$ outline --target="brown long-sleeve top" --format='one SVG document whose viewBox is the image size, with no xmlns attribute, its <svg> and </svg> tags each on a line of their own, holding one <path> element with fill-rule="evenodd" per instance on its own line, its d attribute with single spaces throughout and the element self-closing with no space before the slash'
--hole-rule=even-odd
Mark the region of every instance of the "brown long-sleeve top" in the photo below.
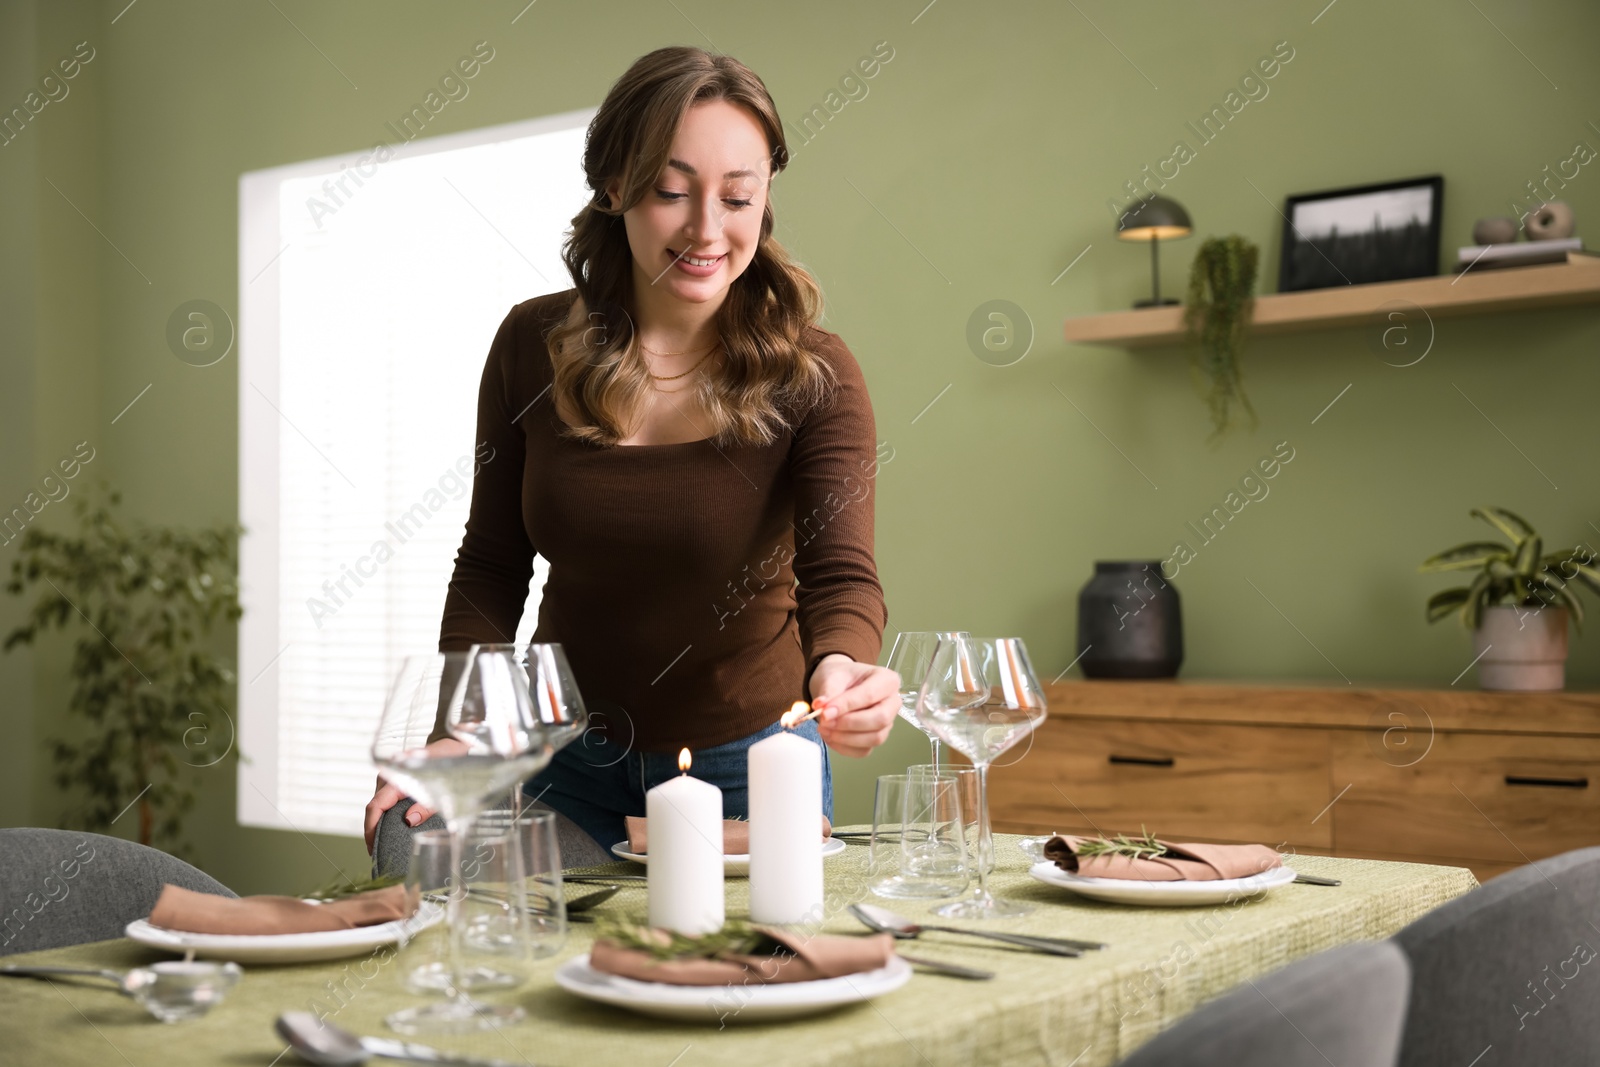
<svg viewBox="0 0 1600 1067">
<path fill-rule="evenodd" d="M 771 725 L 795 699 L 809 699 L 809 677 L 819 659 L 836 651 L 864 663 L 876 663 L 888 615 L 873 556 L 875 480 L 878 467 L 874 417 L 860 366 L 838 335 L 812 327 L 810 348 L 833 366 L 839 383 L 831 399 L 802 415 L 770 445 L 718 447 L 708 440 L 671 444 L 602 447 L 559 436 L 562 425 L 549 390 L 554 372 L 543 336 L 568 313 L 576 289 L 528 300 L 513 307 L 493 339 L 481 381 L 477 420 L 477 471 L 464 536 L 445 601 L 440 651 L 514 639 L 537 552 L 550 562 L 533 640 L 562 643 L 585 701 L 621 706 L 627 724 L 606 724 L 613 740 L 641 751 L 665 752 L 724 744 Z"/>
</svg>

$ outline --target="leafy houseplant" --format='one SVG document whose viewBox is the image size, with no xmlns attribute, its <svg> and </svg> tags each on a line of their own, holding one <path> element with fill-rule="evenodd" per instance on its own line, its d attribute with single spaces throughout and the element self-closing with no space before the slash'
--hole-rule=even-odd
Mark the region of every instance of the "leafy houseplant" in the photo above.
<svg viewBox="0 0 1600 1067">
<path fill-rule="evenodd" d="M 1558 689 L 1563 688 L 1567 613 L 1581 633 L 1583 609 L 1572 582 L 1600 594 L 1600 575 L 1594 550 L 1584 545 L 1545 554 L 1542 539 L 1526 520 L 1502 507 L 1473 508 L 1469 514 L 1491 525 L 1511 543 L 1474 540 L 1429 557 L 1418 570 L 1425 572 L 1476 571 L 1470 584 L 1437 592 L 1427 601 L 1426 619 L 1433 623 L 1455 612 L 1473 634 L 1481 662 L 1480 685 L 1492 689 Z M 1492 650 L 1499 650 L 1495 657 L 1483 659 Z"/>
<path fill-rule="evenodd" d="M 1249 415 L 1253 429 L 1259 422 L 1243 390 L 1240 358 L 1252 319 L 1259 252 L 1258 247 L 1239 235 L 1209 238 L 1201 244 L 1191 267 L 1184 319 L 1192 342 L 1199 346 L 1192 354 L 1192 366 L 1205 380 L 1214 429 L 1210 439 L 1216 441 L 1230 428 L 1232 404 L 1238 403 Z"/>
<path fill-rule="evenodd" d="M 138 841 L 181 847 L 182 818 L 194 805 L 193 768 L 211 766 L 233 753 L 234 673 L 206 647 L 214 627 L 241 617 L 236 574 L 239 526 L 229 524 L 192 533 L 163 527 L 125 527 L 114 514 L 121 496 L 110 492 L 108 505 L 78 501 L 79 533 L 62 534 L 29 527 L 20 543 L 6 591 L 19 596 L 38 590 L 24 623 L 6 635 L 4 649 L 33 644 L 45 631 L 74 629 L 79 635 L 73 650 L 70 710 L 89 727 L 52 742 L 56 782 L 63 790 L 80 789 L 81 802 L 69 816 L 90 831 L 105 831 L 131 805 L 136 805 Z"/>
</svg>

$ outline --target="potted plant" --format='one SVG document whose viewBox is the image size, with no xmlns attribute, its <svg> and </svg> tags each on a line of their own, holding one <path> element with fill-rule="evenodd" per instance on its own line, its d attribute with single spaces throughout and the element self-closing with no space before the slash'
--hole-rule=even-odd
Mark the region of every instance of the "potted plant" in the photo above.
<svg viewBox="0 0 1600 1067">
<path fill-rule="evenodd" d="M 57 784 L 64 790 L 78 789 L 81 803 L 68 817 L 88 830 L 106 832 L 125 811 L 134 808 L 137 841 L 182 852 L 182 818 L 195 802 L 192 768 L 212 767 L 233 752 L 234 673 L 208 647 L 215 625 L 238 620 L 237 551 L 239 527 L 231 524 L 194 532 L 158 527 L 125 528 L 113 512 L 121 497 L 111 492 L 108 507 L 78 500 L 79 533 L 65 534 L 29 527 L 20 543 L 6 591 L 19 596 L 38 589 L 25 621 L 5 638 L 4 649 L 33 644 L 46 630 L 76 630 L 69 712 L 83 722 L 52 742 Z"/>
<path fill-rule="evenodd" d="M 1204 381 L 1214 429 L 1209 439 L 1216 442 L 1230 426 L 1232 406 L 1237 403 L 1250 415 L 1252 430 L 1259 422 L 1242 388 L 1240 359 L 1252 318 L 1259 251 L 1256 245 L 1237 235 L 1208 238 L 1201 245 L 1192 264 L 1184 318 L 1191 339 L 1198 347 L 1191 350 L 1191 367 Z"/>
<path fill-rule="evenodd" d="M 1497 690 L 1561 690 L 1564 685 L 1568 615 L 1581 633 L 1583 607 L 1573 586 L 1575 581 L 1600 594 L 1600 575 L 1594 550 L 1582 544 L 1570 549 L 1544 554 L 1542 539 L 1526 520 L 1502 507 L 1473 508 L 1469 514 L 1491 525 L 1510 542 L 1471 541 L 1432 556 L 1418 568 L 1423 572 L 1476 571 L 1470 584 L 1437 592 L 1427 601 L 1426 618 L 1431 623 L 1455 612 L 1473 635 L 1480 688 Z"/>
</svg>

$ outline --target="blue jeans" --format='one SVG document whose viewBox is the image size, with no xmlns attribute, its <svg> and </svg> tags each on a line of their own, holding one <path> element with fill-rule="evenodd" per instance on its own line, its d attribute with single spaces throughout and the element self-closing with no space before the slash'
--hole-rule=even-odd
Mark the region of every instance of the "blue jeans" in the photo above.
<svg viewBox="0 0 1600 1067">
<path fill-rule="evenodd" d="M 606 738 L 603 731 L 591 730 L 558 752 L 546 768 L 523 784 L 523 794 L 566 815 L 605 849 L 628 838 L 623 817 L 646 815 L 646 791 L 679 774 L 677 753 L 618 752 L 617 743 Z M 692 752 L 692 775 L 722 790 L 724 818 L 748 818 L 747 748 L 751 745 L 782 730 L 781 724 L 776 723 L 754 734 L 719 746 Z M 832 817 L 831 770 L 825 747 L 822 762 L 822 814 Z M 823 747 L 815 721 L 803 722 L 792 731 Z"/>
</svg>

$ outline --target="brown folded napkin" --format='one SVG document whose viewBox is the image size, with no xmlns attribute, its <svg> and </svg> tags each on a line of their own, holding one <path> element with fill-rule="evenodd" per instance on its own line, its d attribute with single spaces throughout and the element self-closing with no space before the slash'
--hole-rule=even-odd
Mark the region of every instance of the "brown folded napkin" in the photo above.
<svg viewBox="0 0 1600 1067">
<path fill-rule="evenodd" d="M 1159 842 L 1167 848 L 1167 854 L 1153 859 L 1114 855 L 1079 856 L 1076 851 L 1080 843 L 1092 839 L 1072 836 L 1054 836 L 1044 845 L 1044 855 L 1062 869 L 1087 877 L 1131 879 L 1154 881 L 1205 881 L 1248 877 L 1281 866 L 1281 856 L 1271 848 L 1257 844 L 1231 845 Z"/>
<path fill-rule="evenodd" d="M 728 954 L 720 958 L 690 958 L 678 960 L 657 960 L 644 950 L 625 947 L 605 938 L 597 939 L 590 948 L 590 965 L 596 970 L 636 980 L 688 986 L 720 986 L 752 982 L 770 984 L 810 981 L 872 971 L 886 966 L 895 953 L 892 935 L 876 934 L 863 937 L 819 935 L 808 938 L 798 933 L 761 926 L 754 927 L 782 947 L 777 954 Z M 663 944 L 669 943 L 663 933 Z"/>
<path fill-rule="evenodd" d="M 231 898 L 193 891 L 168 883 L 163 889 L 147 921 L 153 925 L 175 931 L 214 934 L 265 935 L 333 931 L 374 925 L 407 917 L 409 911 L 404 885 L 395 885 L 316 905 L 294 897 L 266 895 Z"/>
<path fill-rule="evenodd" d="M 749 822 L 740 820 L 723 820 L 723 851 L 725 855 L 747 855 L 749 850 Z M 628 850 L 634 854 L 647 855 L 647 821 L 645 817 L 627 816 L 625 821 L 628 838 Z M 821 841 L 831 837 L 831 823 L 824 814 L 821 818 Z"/>
</svg>

